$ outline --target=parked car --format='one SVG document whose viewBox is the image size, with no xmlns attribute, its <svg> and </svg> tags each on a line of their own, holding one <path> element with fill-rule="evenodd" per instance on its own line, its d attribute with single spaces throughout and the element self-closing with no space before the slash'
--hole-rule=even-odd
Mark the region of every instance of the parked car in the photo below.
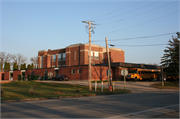
<svg viewBox="0 0 180 119">
<path fill-rule="evenodd" d="M 64 80 L 68 81 L 69 79 L 70 78 L 65 75 L 58 75 L 54 77 L 52 77 L 52 80 L 63 81 Z"/>
</svg>

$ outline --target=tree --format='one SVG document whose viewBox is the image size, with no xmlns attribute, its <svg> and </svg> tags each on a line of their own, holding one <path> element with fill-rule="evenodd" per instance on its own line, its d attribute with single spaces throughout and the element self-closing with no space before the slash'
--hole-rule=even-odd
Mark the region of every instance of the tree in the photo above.
<svg viewBox="0 0 180 119">
<path fill-rule="evenodd" d="M 165 67 L 164 70 L 166 72 L 167 76 L 169 76 L 174 77 L 174 78 L 177 84 L 177 78 L 179 71 L 179 41 L 177 37 L 176 38 L 172 37 L 172 40 L 167 41 L 169 42 L 168 45 L 164 51 L 165 52 L 161 60 L 161 63 L 160 64 Z"/>
<path fill-rule="evenodd" d="M 31 56 L 30 61 L 33 62 L 34 66 L 37 67 L 38 65 L 38 56 L 34 57 L 32 57 Z"/>
<path fill-rule="evenodd" d="M 1 65 L 1 69 L 0 70 L 4 69 L 3 68 L 3 64 L 1 63 L 0 63 Z"/>
<path fill-rule="evenodd" d="M 15 62 L 13 65 L 13 70 L 18 70 L 18 66 Z"/>
<path fill-rule="evenodd" d="M 10 63 L 5 62 L 4 65 L 4 70 L 10 70 Z"/>
<path fill-rule="evenodd" d="M 4 52 L 0 52 L 0 62 L 2 65 L 3 67 L 5 64 L 5 62 L 9 62 L 10 63 L 11 58 L 11 54 Z M 2 68 L 1 71 L 3 68 L 2 66 Z"/>
<path fill-rule="evenodd" d="M 27 61 L 27 57 L 26 57 L 23 55 L 19 53 L 17 54 L 13 54 L 12 57 L 13 63 L 17 63 L 18 67 L 19 70 L 21 64 L 25 63 Z"/>
<path fill-rule="evenodd" d="M 31 69 L 34 69 L 34 64 L 32 62 L 31 67 Z"/>
<path fill-rule="evenodd" d="M 31 65 L 29 63 L 27 69 L 31 69 Z"/>
</svg>

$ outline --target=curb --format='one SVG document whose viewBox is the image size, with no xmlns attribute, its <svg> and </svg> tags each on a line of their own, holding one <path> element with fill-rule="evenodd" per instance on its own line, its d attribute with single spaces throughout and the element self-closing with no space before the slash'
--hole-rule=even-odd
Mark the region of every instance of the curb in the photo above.
<svg viewBox="0 0 180 119">
<path fill-rule="evenodd" d="M 0 102 L 3 103 L 14 102 L 18 102 L 31 101 L 45 100 L 50 99 L 59 99 L 70 98 L 83 97 L 97 96 L 110 95 L 123 94 L 128 94 L 126 93 L 118 93 L 110 94 L 112 93 L 108 93 L 106 94 L 97 94 L 83 95 L 67 96 L 61 97 L 52 97 L 42 98 L 38 98 L 24 99 L 10 100 L 4 100 Z"/>
<path fill-rule="evenodd" d="M 36 98 L 28 99 L 24 99 L 10 100 L 5 100 L 1 101 L 1 103 L 14 102 L 18 102 L 31 101 L 43 100 L 52 99 L 57 99 L 70 98 L 79 97 L 92 96 L 97 96 L 97 94 L 92 94 L 90 95 L 79 95 L 71 96 L 57 97 L 41 98 Z"/>
</svg>

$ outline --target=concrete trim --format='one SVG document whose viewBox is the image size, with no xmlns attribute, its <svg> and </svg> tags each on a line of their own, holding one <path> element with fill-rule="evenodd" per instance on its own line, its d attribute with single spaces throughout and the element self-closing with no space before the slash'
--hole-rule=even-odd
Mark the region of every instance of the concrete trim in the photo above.
<svg viewBox="0 0 180 119">
<path fill-rule="evenodd" d="M 41 52 L 48 52 L 45 50 L 40 50 L 42 51 L 38 51 L 38 53 Z"/>
</svg>

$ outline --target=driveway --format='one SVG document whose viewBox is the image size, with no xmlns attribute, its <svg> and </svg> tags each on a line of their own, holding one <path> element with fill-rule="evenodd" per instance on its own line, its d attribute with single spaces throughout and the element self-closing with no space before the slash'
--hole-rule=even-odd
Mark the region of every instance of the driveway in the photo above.
<svg viewBox="0 0 180 119">
<path fill-rule="evenodd" d="M 151 81 L 153 82 L 145 81 L 144 82 L 142 81 L 137 82 L 131 81 L 126 81 L 125 85 L 125 89 L 131 90 L 133 94 L 134 93 L 145 93 L 152 92 L 156 93 L 160 92 L 164 93 L 162 92 L 179 92 L 179 90 L 175 89 L 160 89 L 152 87 L 149 85 L 160 82 L 161 81 Z M 45 82 L 49 83 L 47 82 L 54 83 L 62 83 L 71 84 L 84 85 L 88 86 L 88 81 L 38 81 L 41 82 Z M 117 81 L 115 82 L 114 83 L 115 89 L 124 89 L 124 81 Z M 108 88 L 108 83 L 103 83 L 103 86 L 107 88 Z M 98 87 L 101 87 L 102 85 L 101 83 L 97 83 Z M 95 83 L 91 83 L 92 86 L 95 86 Z"/>
</svg>

